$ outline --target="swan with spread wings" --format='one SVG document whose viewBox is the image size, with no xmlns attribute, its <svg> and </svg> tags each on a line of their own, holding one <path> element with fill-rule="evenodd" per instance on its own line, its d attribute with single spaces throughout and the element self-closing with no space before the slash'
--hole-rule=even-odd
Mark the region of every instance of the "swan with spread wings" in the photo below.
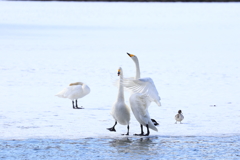
<svg viewBox="0 0 240 160">
<path fill-rule="evenodd" d="M 150 133 L 149 128 L 158 131 L 153 122 L 157 122 L 153 119 L 151 119 L 148 110 L 148 108 L 151 103 L 151 102 L 155 102 L 158 106 L 161 106 L 160 99 L 158 92 L 152 79 L 148 77 L 146 78 L 140 78 L 140 71 L 139 62 L 137 56 L 127 53 L 132 59 L 134 62 L 136 66 L 136 74 L 135 78 L 125 78 L 120 81 L 123 85 L 123 86 L 130 90 L 132 94 L 131 95 L 129 100 L 132 111 L 135 117 L 140 124 L 141 129 L 141 133 L 140 134 L 136 134 L 134 135 L 144 136 L 148 136 Z M 143 130 L 143 126 L 147 127 L 147 134 L 144 134 Z M 159 123 L 155 123 L 156 125 Z"/>
</svg>

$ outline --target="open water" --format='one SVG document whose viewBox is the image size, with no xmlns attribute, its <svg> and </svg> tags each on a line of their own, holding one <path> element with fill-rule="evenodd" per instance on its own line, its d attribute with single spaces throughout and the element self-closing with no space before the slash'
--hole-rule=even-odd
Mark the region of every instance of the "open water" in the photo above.
<svg viewBox="0 0 240 160">
<path fill-rule="evenodd" d="M 62 139 L 38 139 L 16 140 L 0 140 L 0 159 L 47 159 L 118 159 L 141 159 L 145 160 L 150 159 L 207 159 L 220 159 L 235 160 L 240 159 L 240 136 L 220 137 L 197 137 L 193 136 L 185 137 L 152 136 L 148 137 L 139 137 L 107 138 L 88 138 L 72 140 Z"/>
</svg>

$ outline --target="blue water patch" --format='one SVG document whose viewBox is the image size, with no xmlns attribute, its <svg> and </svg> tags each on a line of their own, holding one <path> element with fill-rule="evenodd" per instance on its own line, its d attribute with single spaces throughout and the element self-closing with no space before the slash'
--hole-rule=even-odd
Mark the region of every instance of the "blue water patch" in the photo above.
<svg viewBox="0 0 240 160">
<path fill-rule="evenodd" d="M 73 140 L 61 139 L 39 139 L 17 140 L 0 140 L 0 159 L 9 159 L 7 160 L 16 159 L 63 159 L 139 159 L 143 160 L 152 159 L 212 159 L 223 159 L 234 160 L 240 159 L 240 136 L 222 137 L 172 137 L 155 136 L 151 137 L 144 137 L 102 138 L 89 138 Z"/>
</svg>

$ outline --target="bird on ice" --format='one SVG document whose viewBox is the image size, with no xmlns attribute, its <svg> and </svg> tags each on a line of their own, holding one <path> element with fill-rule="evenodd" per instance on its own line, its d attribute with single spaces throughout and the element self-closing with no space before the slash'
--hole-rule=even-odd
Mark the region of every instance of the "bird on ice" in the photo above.
<svg viewBox="0 0 240 160">
<path fill-rule="evenodd" d="M 181 124 L 181 122 L 184 118 L 183 114 L 182 116 L 182 111 L 180 110 L 179 109 L 178 114 L 175 115 L 175 119 L 176 121 L 175 123 L 176 125 L 178 120 Z"/>
<path fill-rule="evenodd" d="M 121 85 L 121 81 L 123 78 L 123 72 L 121 67 L 119 67 L 118 72 L 118 76 L 120 76 L 119 87 L 119 89 L 117 99 L 115 103 L 114 103 L 112 107 L 111 114 L 115 120 L 115 123 L 113 127 L 109 128 L 106 128 L 110 131 L 114 131 L 115 133 L 115 126 L 117 125 L 117 121 L 118 122 L 123 125 L 127 125 L 127 128 L 128 130 L 126 134 L 122 134 L 125 135 L 129 135 L 129 130 L 130 112 L 130 108 L 125 104 L 124 95 L 124 88 L 122 84 Z"/>
<path fill-rule="evenodd" d="M 90 88 L 84 83 L 80 82 L 77 82 L 69 84 L 69 86 L 58 93 L 55 95 L 62 98 L 70 98 L 68 99 L 72 100 L 73 109 L 83 109 L 83 107 L 78 107 L 77 101 L 78 99 L 83 97 L 90 93 Z M 76 104 L 75 106 L 74 104 L 74 99 Z"/>
<path fill-rule="evenodd" d="M 143 136 L 148 136 L 150 133 L 149 128 L 153 130 L 158 131 L 156 127 L 154 126 L 159 125 L 156 120 L 150 118 L 150 116 L 148 112 L 148 108 L 150 104 L 150 103 L 154 101 L 158 106 L 161 106 L 160 99 L 158 92 L 153 81 L 150 77 L 142 78 L 140 76 L 140 68 L 138 59 L 136 55 L 131 54 L 127 53 L 128 56 L 134 61 L 136 69 L 136 76 L 133 78 L 124 78 L 121 82 L 127 89 L 131 91 L 132 95 L 131 95 L 129 100 L 131 108 L 135 117 L 138 121 L 140 124 L 141 129 L 141 133 L 140 134 L 136 134 L 134 135 Z M 143 129 L 144 125 L 147 129 L 147 134 L 144 134 Z"/>
</svg>

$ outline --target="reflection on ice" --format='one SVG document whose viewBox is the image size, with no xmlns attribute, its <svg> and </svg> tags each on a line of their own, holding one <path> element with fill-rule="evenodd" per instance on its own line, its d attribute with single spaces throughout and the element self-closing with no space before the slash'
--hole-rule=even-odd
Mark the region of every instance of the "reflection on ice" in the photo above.
<svg viewBox="0 0 240 160">
<path fill-rule="evenodd" d="M 203 158 L 206 159 L 236 159 L 240 158 L 240 136 L 224 137 L 160 137 L 154 136 L 152 137 L 126 137 L 110 139 L 111 138 L 88 138 L 75 140 L 53 139 L 40 139 L 18 140 L 4 140 L 0 141 L 0 158 L 5 159 L 31 159 L 35 158 L 52 159 L 102 159 L 157 159 L 160 157 L 163 159 L 199 159 Z"/>
<path fill-rule="evenodd" d="M 116 149 L 117 152 L 120 153 L 130 154 L 135 156 L 142 155 L 146 155 L 146 156 L 150 154 L 153 155 L 154 153 L 154 148 L 156 148 L 157 143 L 154 143 L 151 138 L 138 138 L 134 139 L 126 138 L 120 138 L 122 139 L 117 139 L 111 140 L 109 141 L 110 145 L 111 146 Z M 155 154 L 157 154 L 156 152 Z"/>
</svg>

